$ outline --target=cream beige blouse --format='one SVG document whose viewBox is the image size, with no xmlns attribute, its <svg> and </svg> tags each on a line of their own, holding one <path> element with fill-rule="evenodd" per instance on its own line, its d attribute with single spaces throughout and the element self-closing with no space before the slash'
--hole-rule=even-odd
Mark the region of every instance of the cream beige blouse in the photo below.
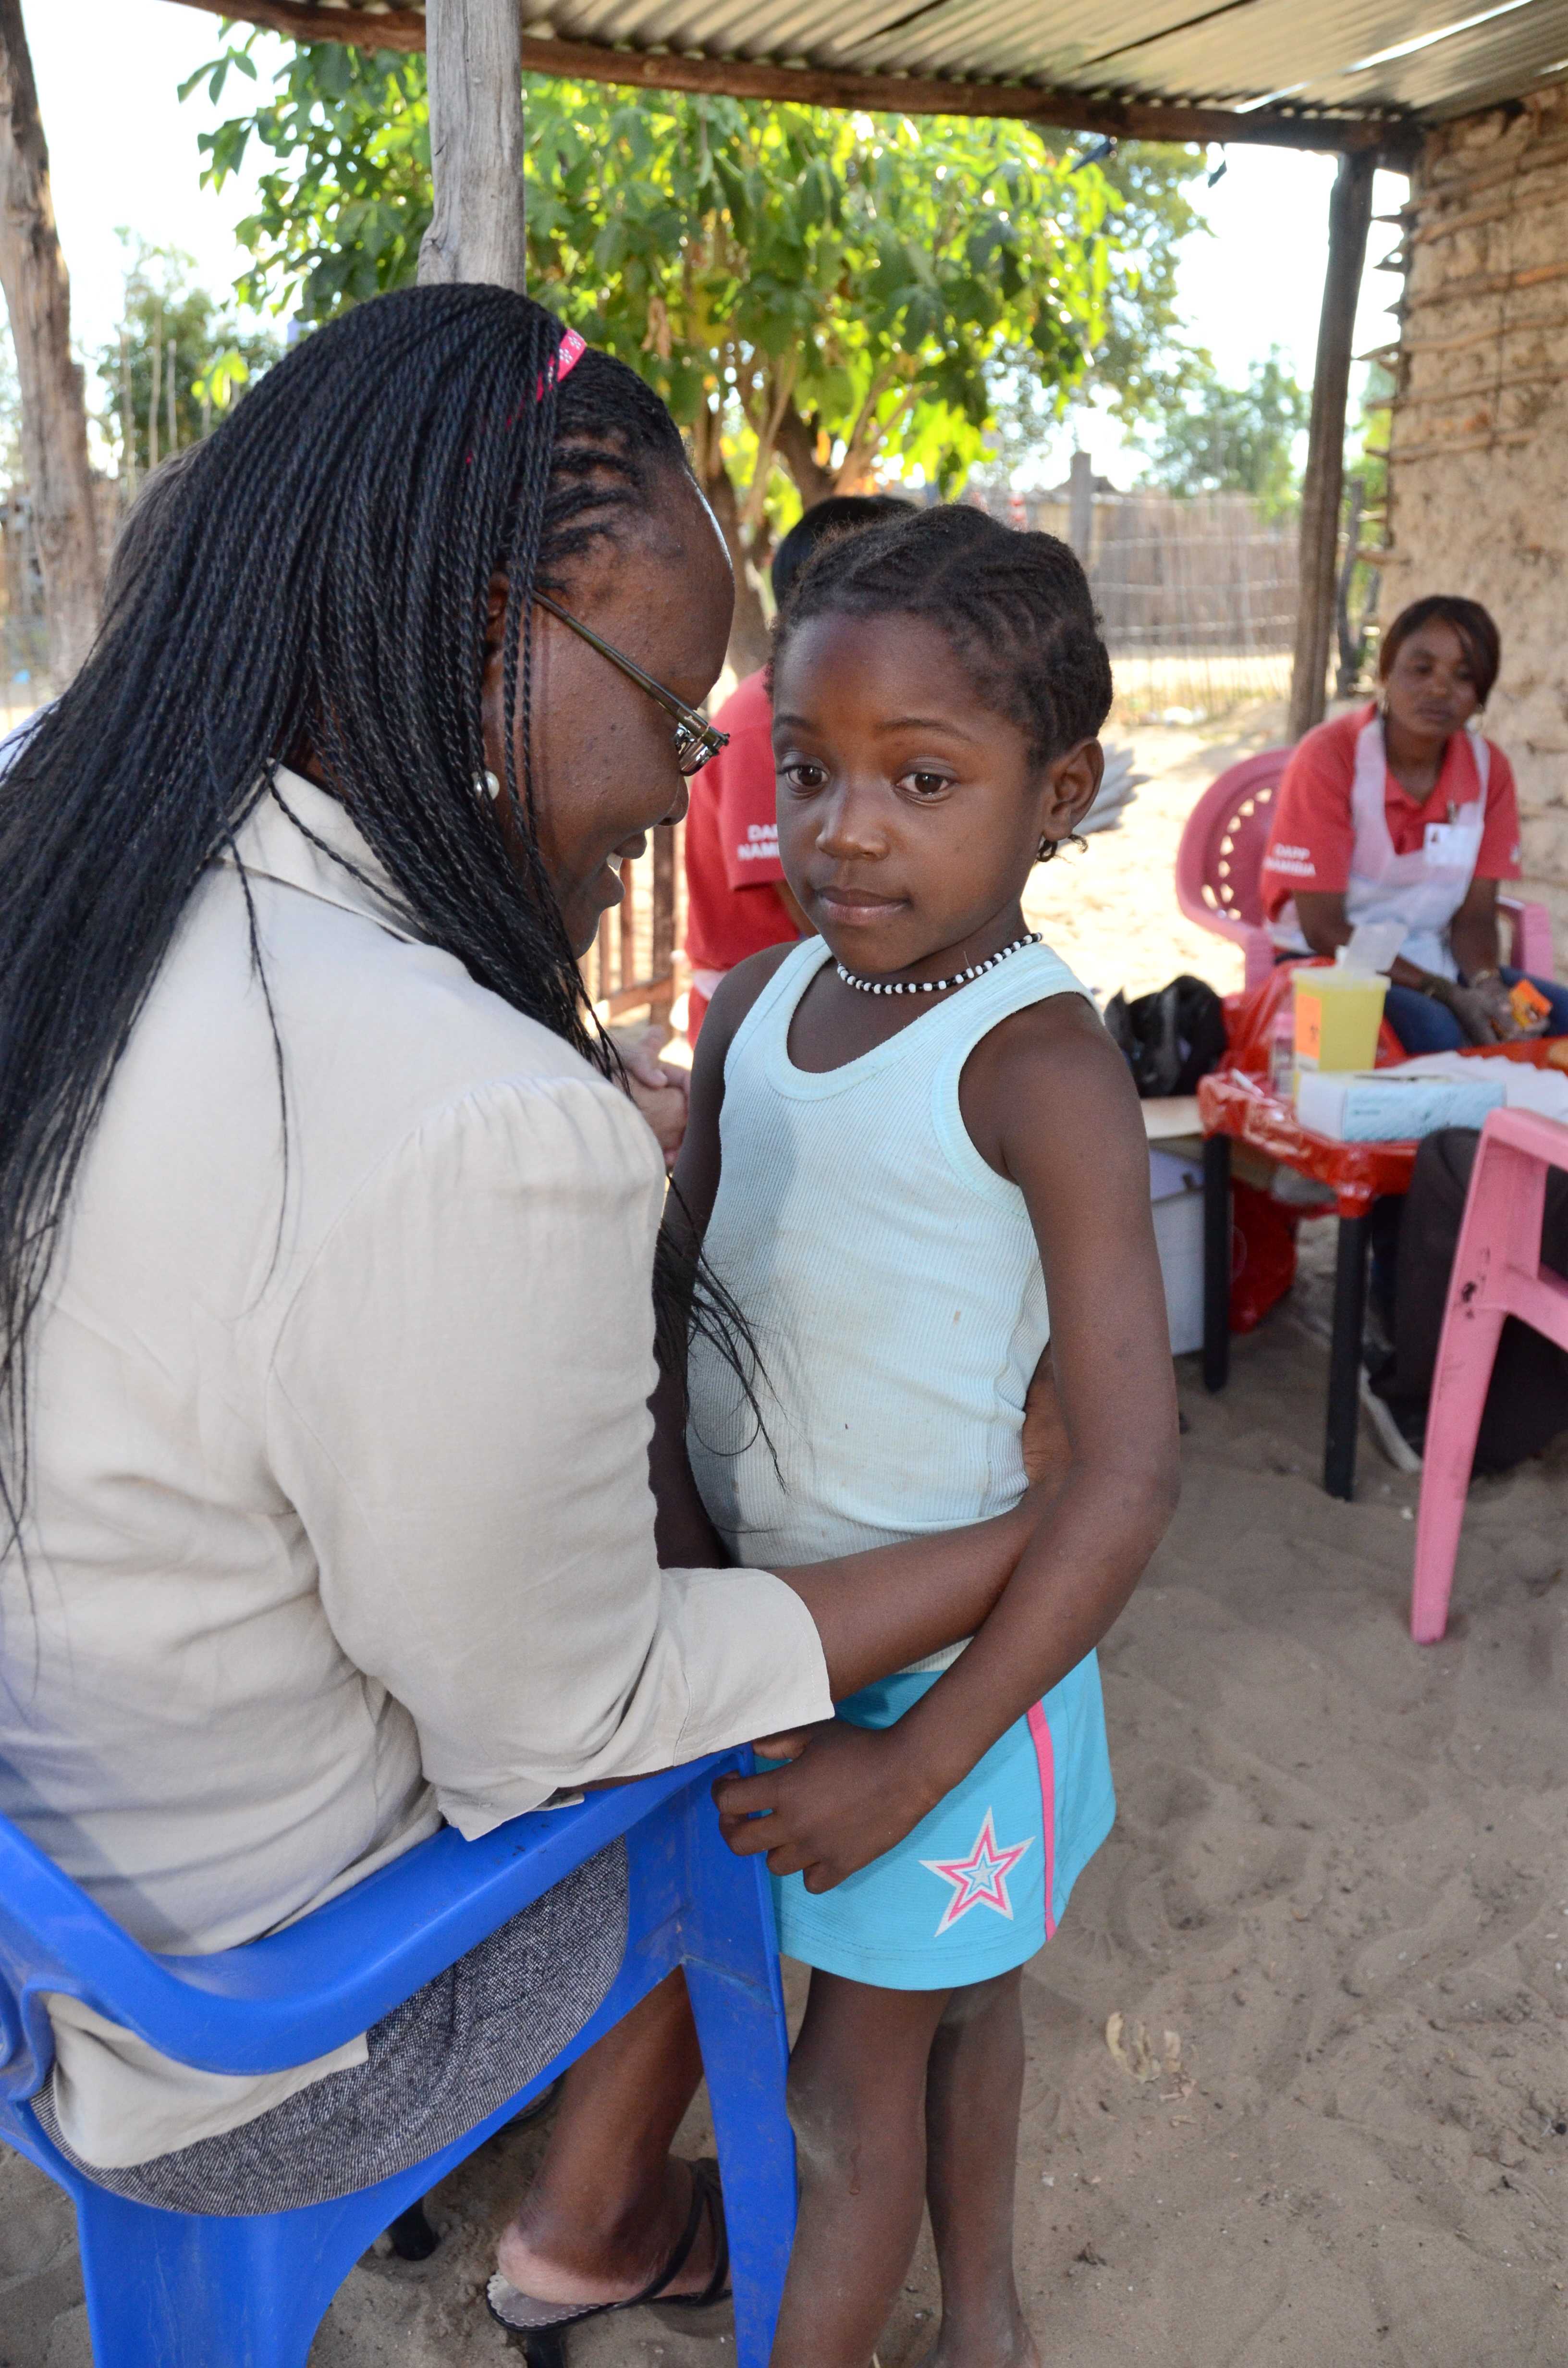
<svg viewBox="0 0 1568 2368">
<path fill-rule="evenodd" d="M 326 794 L 286 771 L 278 789 L 320 848 L 267 795 L 239 838 L 242 865 L 215 864 L 194 897 L 115 1079 L 75 1191 L 35 1348 L 31 1552 L 0 1570 L 0 1806 L 142 1941 L 159 1952 L 223 1950 L 295 1918 L 449 1821 L 471 1838 L 583 1781 L 632 1775 L 829 1713 L 827 1679 L 815 1628 L 798 1598 L 769 1574 L 658 1569 L 646 1462 L 653 1363 L 649 1271 L 665 1178 L 655 1143 L 630 1103 L 559 1040 L 488 993 L 400 921 L 369 848 Z M 64 2135 L 88 2162 L 123 2166 L 240 2123 L 363 2052 L 363 2041 L 293 2073 L 240 2081 L 181 2069 L 65 1998 L 56 2001 L 56 2104 Z M 265 994 L 250 958 L 246 883 L 284 1057 L 287 1144 Z"/>
</svg>

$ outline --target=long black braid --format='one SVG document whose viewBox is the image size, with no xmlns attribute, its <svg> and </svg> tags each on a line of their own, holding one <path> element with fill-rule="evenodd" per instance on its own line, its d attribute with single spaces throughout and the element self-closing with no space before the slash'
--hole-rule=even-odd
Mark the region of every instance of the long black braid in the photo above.
<svg viewBox="0 0 1568 2368">
<path fill-rule="evenodd" d="M 486 597 L 497 568 L 508 577 L 505 700 L 507 791 L 531 816 L 531 783 L 513 764 L 514 717 L 530 704 L 529 619 L 536 584 L 567 596 L 574 561 L 647 511 L 660 472 L 687 466 L 678 433 L 657 397 L 625 366 L 592 350 L 556 385 L 560 323 L 527 298 L 493 287 L 412 289 L 364 304 L 292 349 L 210 438 L 138 564 L 135 598 L 116 605 L 89 659 L 0 779 L 0 1417 L 6 1453 L 0 1497 L 15 1539 L 27 1493 L 27 1341 L 69 1195 L 115 1067 L 204 867 L 225 850 L 278 762 L 309 753 L 384 867 L 424 937 L 455 956 L 476 980 L 560 1035 L 608 1076 L 619 1067 L 586 1004 L 570 941 L 529 830 L 520 876 L 492 800 L 479 795 Z"/>
<path fill-rule="evenodd" d="M 821 615 L 904 614 L 931 621 L 946 633 L 969 672 L 979 700 L 1028 734 L 1032 761 L 1043 765 L 1100 731 L 1113 700 L 1110 666 L 1085 571 L 1070 547 L 1050 534 L 1015 530 L 973 507 L 946 505 L 824 541 L 795 578 L 775 630 L 773 667 L 801 624 Z M 1056 850 L 1048 841 L 1040 859 Z"/>
</svg>

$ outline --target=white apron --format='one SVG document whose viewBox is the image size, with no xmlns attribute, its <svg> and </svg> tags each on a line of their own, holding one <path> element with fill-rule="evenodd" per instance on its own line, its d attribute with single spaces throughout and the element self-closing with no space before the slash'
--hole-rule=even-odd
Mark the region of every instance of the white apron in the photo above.
<svg viewBox="0 0 1568 2368">
<path fill-rule="evenodd" d="M 1448 939 L 1448 926 L 1467 894 L 1479 858 L 1483 831 L 1491 750 L 1482 735 L 1460 733 L 1460 762 L 1456 768 L 1460 799 L 1452 820 L 1426 824 L 1422 848 L 1405 856 L 1396 853 L 1388 829 L 1386 805 L 1387 760 L 1381 716 L 1374 710 L 1358 734 L 1351 804 L 1355 836 L 1346 901 L 1346 916 L 1353 926 L 1363 921 L 1398 920 L 1406 927 L 1402 958 L 1429 972 L 1452 979 L 1460 975 Z M 1308 951 L 1292 903 L 1282 909 L 1276 923 L 1276 941 L 1286 951 Z"/>
</svg>

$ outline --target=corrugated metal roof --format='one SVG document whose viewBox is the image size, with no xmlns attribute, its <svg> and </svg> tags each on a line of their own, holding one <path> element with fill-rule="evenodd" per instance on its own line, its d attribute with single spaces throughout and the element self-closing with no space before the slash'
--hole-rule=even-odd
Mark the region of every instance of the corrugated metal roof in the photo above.
<svg viewBox="0 0 1568 2368">
<path fill-rule="evenodd" d="M 558 36 L 603 43 L 892 74 L 1023 80 L 1091 94 L 1230 106 L 1267 99 L 1358 113 L 1396 107 L 1442 113 L 1527 89 L 1568 51 L 1568 0 L 1514 0 L 1506 11 L 1465 6 L 1464 0 L 1335 0 L 1304 7 L 1299 0 L 1222 0 L 1196 7 L 1180 0 L 1119 0 L 1092 12 L 1070 0 L 557 0 L 540 18 Z"/>
<path fill-rule="evenodd" d="M 1568 0 L 1108 0 L 1093 12 L 1069 0 L 519 0 L 529 37 L 710 62 L 960 82 L 1007 83 L 1102 99 L 1270 112 L 1446 117 L 1517 97 L 1568 66 Z M 415 0 L 227 0 L 231 15 L 319 22 L 324 33 L 349 16 L 418 27 Z"/>
</svg>

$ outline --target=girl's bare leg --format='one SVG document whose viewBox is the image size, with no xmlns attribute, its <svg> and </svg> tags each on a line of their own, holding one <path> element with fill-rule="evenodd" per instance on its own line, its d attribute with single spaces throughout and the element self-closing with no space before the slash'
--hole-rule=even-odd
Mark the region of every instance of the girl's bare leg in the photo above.
<svg viewBox="0 0 1568 2368">
<path fill-rule="evenodd" d="M 544 2301 L 596 2303 L 628 2299 L 653 2280 L 678 2243 L 691 2204 L 690 2173 L 669 2157 L 670 2145 L 701 2078 L 700 2056 L 683 1976 L 677 1970 L 569 2069 L 545 2155 L 530 2192 L 498 2241 L 497 2266 L 511 2284 Z M 706 2224 L 671 2294 L 698 2293 L 708 2283 L 714 2260 L 713 2231 Z"/>
<path fill-rule="evenodd" d="M 929 2047 L 949 1993 L 881 1990 L 813 1970 L 807 2014 L 790 2062 L 790 2096 L 801 2184 L 800 2217 L 770 2368 L 866 2368 L 913 2254 L 919 2232 L 926 2175 L 926 2094 Z"/>
<path fill-rule="evenodd" d="M 1020 2310 L 1013 2263 L 1015 2180 L 1024 2055 L 1018 1971 L 952 1993 L 931 2048 L 926 2100 L 927 2195 L 941 2277 L 944 2323 L 922 2368 L 1039 2368 L 1039 2355 Z"/>
</svg>

